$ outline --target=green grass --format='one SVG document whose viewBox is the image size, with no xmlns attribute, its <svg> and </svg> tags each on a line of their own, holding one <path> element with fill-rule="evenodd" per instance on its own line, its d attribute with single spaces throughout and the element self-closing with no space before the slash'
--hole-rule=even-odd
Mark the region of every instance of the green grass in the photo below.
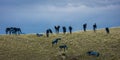
<svg viewBox="0 0 120 60">
<path fill-rule="evenodd" d="M 110 34 L 105 34 L 107 33 L 103 30 L 98 30 L 95 34 L 93 31 L 81 32 L 74 32 L 72 35 L 68 34 L 64 35 L 64 34 L 55 35 L 57 34 L 50 35 L 49 39 L 48 37 L 47 39 L 46 36 L 40 37 L 38 37 L 34 35 L 22 35 L 18 36 L 12 35 L 0 35 L 0 60 L 119 60 L 120 58 L 120 28 L 111 28 L 110 30 Z M 98 57 L 93 56 L 89 56 L 85 53 L 90 50 L 93 50 L 99 52 L 100 54 L 100 56 Z M 54 45 L 53 48 L 51 43 L 53 39 L 58 38 L 56 37 L 61 37 L 62 39 L 63 40 L 59 41 L 57 45 Z M 58 46 L 62 44 L 67 44 L 68 48 L 69 49 L 64 52 L 63 50 L 60 50 Z M 67 55 L 65 56 L 61 55 L 64 54 L 63 53 Z"/>
</svg>

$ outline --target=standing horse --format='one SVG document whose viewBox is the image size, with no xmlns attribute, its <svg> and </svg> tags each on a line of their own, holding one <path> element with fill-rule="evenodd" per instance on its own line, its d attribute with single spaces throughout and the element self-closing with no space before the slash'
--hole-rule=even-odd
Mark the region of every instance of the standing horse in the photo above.
<svg viewBox="0 0 120 60">
<path fill-rule="evenodd" d="M 111 33 L 110 32 L 108 27 L 105 28 L 107 34 Z"/>
<path fill-rule="evenodd" d="M 84 25 L 83 23 L 83 28 L 84 32 L 86 32 L 87 24 L 86 22 Z"/>
<path fill-rule="evenodd" d="M 70 25 L 69 28 L 70 34 L 72 34 L 72 27 Z"/>
<path fill-rule="evenodd" d="M 63 26 L 63 31 L 64 35 L 66 32 L 66 28 L 67 27 Z"/>
<path fill-rule="evenodd" d="M 93 29 L 95 33 L 97 28 L 96 22 L 93 26 Z"/>
</svg>

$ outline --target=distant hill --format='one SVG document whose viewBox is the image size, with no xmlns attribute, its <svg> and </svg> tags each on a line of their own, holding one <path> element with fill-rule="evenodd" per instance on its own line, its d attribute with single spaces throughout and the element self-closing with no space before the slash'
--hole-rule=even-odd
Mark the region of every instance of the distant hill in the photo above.
<svg viewBox="0 0 120 60">
<path fill-rule="evenodd" d="M 120 28 L 111 28 L 110 30 L 110 34 L 106 34 L 106 33 L 103 29 L 99 30 L 98 29 L 96 33 L 92 32 L 94 31 L 80 32 L 74 32 L 74 33 L 70 35 L 69 33 L 65 34 L 66 35 L 62 34 L 63 33 L 57 35 L 57 34 L 50 35 L 50 36 L 48 39 L 46 36 L 38 37 L 35 35 L 30 35 L 32 34 L 26 35 L 22 35 L 18 36 L 12 35 L 0 35 L 0 60 L 119 60 L 120 58 Z M 89 56 L 85 53 L 88 51 L 90 51 L 90 50 L 96 51 L 100 53 L 100 56 L 98 57 L 93 56 Z M 61 51 L 58 46 L 62 44 L 66 44 L 68 46 L 68 50 L 65 51 L 65 53 L 62 49 Z M 63 39 L 57 43 L 59 44 L 53 46 L 53 48 L 51 42 L 56 38 L 58 38 L 59 37 Z"/>
</svg>

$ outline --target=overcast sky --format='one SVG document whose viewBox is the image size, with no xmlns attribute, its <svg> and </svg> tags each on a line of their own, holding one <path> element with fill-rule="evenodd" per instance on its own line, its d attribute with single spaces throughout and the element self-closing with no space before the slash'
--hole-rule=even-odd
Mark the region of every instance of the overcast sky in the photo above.
<svg viewBox="0 0 120 60">
<path fill-rule="evenodd" d="M 32 33 L 45 32 L 45 30 L 49 28 L 53 29 L 54 27 L 54 25 L 59 25 L 68 27 L 69 25 L 73 26 L 73 27 L 75 31 L 78 30 L 82 29 L 82 24 L 87 23 L 88 25 L 88 29 L 90 29 L 92 28 L 92 24 L 97 23 L 98 27 L 100 28 L 109 27 L 113 27 L 120 26 L 120 0 L 0 0 L 0 33 L 5 33 L 4 31 L 6 27 L 20 27 L 24 33 Z"/>
</svg>

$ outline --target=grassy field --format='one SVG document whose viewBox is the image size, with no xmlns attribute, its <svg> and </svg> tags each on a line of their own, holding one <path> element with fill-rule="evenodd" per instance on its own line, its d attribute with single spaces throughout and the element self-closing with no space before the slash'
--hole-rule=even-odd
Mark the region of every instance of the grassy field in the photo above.
<svg viewBox="0 0 120 60">
<path fill-rule="evenodd" d="M 81 32 L 75 32 L 72 34 L 71 35 L 69 34 L 63 35 L 65 34 L 59 34 L 58 35 L 54 34 L 49 36 L 51 37 L 47 38 L 46 36 L 40 37 L 35 36 L 37 35 L 22 35 L 18 36 L 12 35 L 0 35 L 0 60 L 120 60 L 120 28 L 111 28 L 110 30 L 110 34 L 105 34 L 107 33 L 103 30 L 98 30 L 95 34 L 93 31 Z M 96 51 L 100 53 L 100 56 L 98 57 L 93 56 L 89 56 L 85 53 L 88 51 L 90 51 L 90 50 Z M 53 46 L 53 48 L 51 43 L 53 39 L 57 38 L 58 37 L 62 38 L 62 40 L 58 42 L 58 44 Z M 62 44 L 66 44 L 68 46 L 68 50 L 65 51 L 65 53 L 62 49 L 61 51 L 58 46 Z M 62 55 L 65 54 L 65 56 Z"/>
</svg>

